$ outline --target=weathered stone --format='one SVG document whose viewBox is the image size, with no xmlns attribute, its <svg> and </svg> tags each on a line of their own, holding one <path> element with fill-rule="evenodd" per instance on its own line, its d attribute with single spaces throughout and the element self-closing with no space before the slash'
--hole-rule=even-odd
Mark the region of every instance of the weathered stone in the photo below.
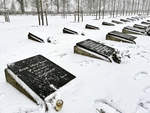
<svg viewBox="0 0 150 113">
<path fill-rule="evenodd" d="M 39 43 L 44 43 L 44 40 L 35 35 L 31 33 L 28 34 L 28 39 L 30 39 L 34 41 L 41 42 Z"/>
<path fill-rule="evenodd" d="M 146 34 L 145 30 L 140 29 L 129 26 L 125 27 L 124 27 L 122 31 L 123 33 L 132 34 L 145 35 Z"/>
<path fill-rule="evenodd" d="M 120 21 L 125 22 L 131 22 L 128 20 L 124 19 L 120 19 Z"/>
<path fill-rule="evenodd" d="M 122 22 L 114 20 L 111 21 L 114 23 L 119 24 L 124 24 Z"/>
<path fill-rule="evenodd" d="M 72 30 L 67 28 L 64 28 L 63 31 L 63 33 L 72 34 L 78 34 L 78 32 Z"/>
<path fill-rule="evenodd" d="M 116 26 L 114 24 L 107 22 L 102 22 L 102 25 L 112 26 Z"/>
<path fill-rule="evenodd" d="M 115 49 L 106 45 L 100 43 L 92 40 L 91 39 L 87 39 L 87 40 L 77 43 L 75 47 L 74 45 L 74 52 L 82 55 L 91 57 L 103 60 L 110 62 L 114 61 L 118 63 L 122 62 L 121 61 L 119 57 L 117 57 L 117 54 Z"/>
<path fill-rule="evenodd" d="M 88 29 L 99 30 L 99 27 L 94 26 L 92 25 L 86 24 L 85 28 Z"/>
<path fill-rule="evenodd" d="M 51 61 L 44 57 L 40 55 L 36 55 L 38 56 L 31 57 L 14 63 L 8 65 L 7 68 L 6 70 L 5 68 L 5 73 L 7 82 L 9 83 L 24 94 L 32 100 L 38 104 L 42 104 L 44 107 L 48 98 L 49 100 L 50 95 L 51 95 L 60 88 L 75 78 L 75 76 L 63 69 Z"/>
<path fill-rule="evenodd" d="M 143 21 L 142 23 L 141 21 L 141 24 L 150 25 L 150 22 Z"/>
<path fill-rule="evenodd" d="M 111 32 L 106 35 L 106 39 L 109 40 L 111 40 L 116 41 L 129 43 L 136 44 L 136 42 L 134 41 L 137 37 L 130 35 L 128 35 L 124 33 L 116 31 L 113 31 Z"/>
</svg>

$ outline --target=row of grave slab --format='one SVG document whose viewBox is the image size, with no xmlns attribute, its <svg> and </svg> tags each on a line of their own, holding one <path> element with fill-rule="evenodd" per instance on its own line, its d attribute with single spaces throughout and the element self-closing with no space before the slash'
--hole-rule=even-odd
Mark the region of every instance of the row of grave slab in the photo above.
<svg viewBox="0 0 150 113">
<path fill-rule="evenodd" d="M 9 83 L 29 98 L 39 105 L 44 106 L 45 111 L 49 109 L 49 104 L 54 107 L 55 111 L 61 110 L 63 102 L 63 100 L 58 99 L 56 94 L 55 96 L 56 91 L 71 81 L 76 78 L 76 77 L 53 62 L 41 55 L 37 55 L 32 57 L 21 60 L 7 65 L 7 67 L 5 70 L 6 81 Z M 118 51 L 117 51 L 113 48 L 104 44 L 100 43 L 90 39 L 88 39 L 77 43 L 74 47 L 74 53 L 76 53 L 87 56 L 104 60 L 110 62 L 112 62 L 121 63 L 121 59 L 118 55 Z M 109 32 L 106 36 L 106 40 L 120 41 L 123 42 L 127 43 L 136 44 L 136 42 L 134 41 L 137 37 L 128 34 L 150 35 L 149 31 L 150 25 L 150 20 L 148 20 L 146 21 L 141 22 L 141 24 L 136 24 L 132 27 L 133 26 L 128 26 L 123 28 L 122 32 L 116 31 Z M 127 20 L 123 19 L 119 19 L 121 20 L 119 21 L 113 20 L 111 21 L 117 24 L 122 24 L 122 22 L 120 21 L 128 22 L 139 20 L 144 18 L 146 17 L 133 17 L 131 18 L 127 18 Z M 31 33 L 28 34 L 28 39 L 30 39 L 44 44 L 44 40 L 35 35 Z M 67 28 L 63 28 L 63 33 L 74 34 L 78 35 L 78 32 L 72 30 Z M 99 30 L 99 27 L 98 27 L 88 24 L 84 27 L 88 29 Z M 103 24 L 107 24 L 109 25 L 113 23 L 103 22 Z M 50 39 L 46 41 L 50 42 Z"/>
</svg>

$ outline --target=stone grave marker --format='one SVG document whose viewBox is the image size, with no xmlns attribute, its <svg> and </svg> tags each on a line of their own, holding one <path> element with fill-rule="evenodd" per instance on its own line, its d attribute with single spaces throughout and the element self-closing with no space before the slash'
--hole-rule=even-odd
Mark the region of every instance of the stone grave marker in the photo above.
<svg viewBox="0 0 150 113">
<path fill-rule="evenodd" d="M 121 22 L 116 20 L 112 20 L 113 23 L 120 24 L 124 24 Z"/>
<path fill-rule="evenodd" d="M 125 18 L 130 21 L 135 21 L 135 19 L 131 18 Z"/>
<path fill-rule="evenodd" d="M 45 103 L 51 99 L 51 95 L 53 95 L 55 91 L 56 91 L 75 78 L 75 76 L 65 70 L 56 64 L 41 55 L 37 55 L 26 59 L 9 64 L 5 70 L 5 74 L 7 82 L 9 83 L 21 92 L 32 100 L 36 103 L 46 107 L 48 105 Z"/>
<path fill-rule="evenodd" d="M 143 25 L 139 24 L 134 24 L 133 27 L 140 29 L 142 29 L 146 31 L 150 28 L 150 26 Z"/>
<path fill-rule="evenodd" d="M 98 42 L 94 41 L 90 39 L 86 39 L 88 40 L 85 40 L 76 44 L 74 47 L 74 53 L 80 54 L 82 55 L 91 57 L 103 60 L 110 62 L 115 61 L 113 62 L 120 63 L 121 61 L 121 60 L 117 55 L 117 53 L 115 49 L 113 48 Z"/>
<path fill-rule="evenodd" d="M 107 22 L 102 22 L 102 25 L 111 26 L 116 26 L 114 24 Z"/>
<path fill-rule="evenodd" d="M 120 21 L 125 22 L 131 22 L 128 20 L 124 19 L 120 19 Z"/>
<path fill-rule="evenodd" d="M 42 43 L 44 43 L 44 40 L 33 34 L 29 32 L 28 37 L 28 39 Z"/>
<path fill-rule="evenodd" d="M 77 32 L 67 28 L 64 28 L 63 31 L 63 33 L 72 34 L 76 34 L 77 36 L 78 32 Z"/>
<path fill-rule="evenodd" d="M 150 25 L 150 22 L 142 21 L 141 24 L 148 25 Z"/>
<path fill-rule="evenodd" d="M 92 25 L 86 24 L 85 28 L 88 29 L 99 30 L 99 27 L 94 26 Z"/>
<path fill-rule="evenodd" d="M 136 44 L 136 42 L 134 41 L 137 37 L 130 35 L 128 35 L 124 33 L 116 31 L 113 31 L 111 32 L 106 35 L 106 39 L 109 40 L 117 41 L 121 42 L 119 41 L 133 44 Z"/>
<path fill-rule="evenodd" d="M 146 31 L 141 29 L 135 28 L 136 27 L 126 26 L 128 27 L 124 27 L 122 30 L 123 33 L 132 34 L 145 35 L 146 33 Z"/>
</svg>

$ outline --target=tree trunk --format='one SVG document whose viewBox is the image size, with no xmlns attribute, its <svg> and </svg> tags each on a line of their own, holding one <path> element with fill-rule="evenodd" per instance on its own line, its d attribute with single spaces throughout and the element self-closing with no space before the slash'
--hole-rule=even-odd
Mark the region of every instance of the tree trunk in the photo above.
<svg viewBox="0 0 150 113">
<path fill-rule="evenodd" d="M 39 25 L 41 25 L 40 13 L 39 4 L 39 0 L 36 0 L 36 6 L 37 10 L 38 18 Z"/>
<path fill-rule="evenodd" d="M 41 14 L 42 25 L 44 25 L 44 21 L 43 8 L 43 1 L 41 0 L 40 1 Z"/>
</svg>

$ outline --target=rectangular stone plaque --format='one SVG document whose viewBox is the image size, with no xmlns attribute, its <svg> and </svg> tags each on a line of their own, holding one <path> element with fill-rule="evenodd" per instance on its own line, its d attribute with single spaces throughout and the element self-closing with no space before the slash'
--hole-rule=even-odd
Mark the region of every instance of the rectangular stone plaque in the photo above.
<svg viewBox="0 0 150 113">
<path fill-rule="evenodd" d="M 87 56 L 96 58 L 104 60 L 110 62 L 112 62 L 112 57 L 116 52 L 114 48 L 108 46 L 92 40 L 91 39 L 87 39 L 87 40 L 77 43 L 75 47 L 74 48 L 74 52 L 79 54 Z"/>
<path fill-rule="evenodd" d="M 106 35 L 106 39 L 108 40 L 119 41 L 130 43 L 135 44 L 137 43 L 134 41 L 137 37 L 130 35 L 128 35 L 124 33 L 116 31 L 113 31 L 109 33 Z"/>
<path fill-rule="evenodd" d="M 10 83 L 12 83 L 10 77 L 14 80 L 16 81 L 16 83 L 20 85 L 25 90 L 28 95 L 24 94 L 27 96 L 29 95 L 36 101 L 37 98 L 34 97 L 34 95 L 38 95 L 36 97 L 40 97 L 41 100 L 45 101 L 45 97 L 46 98 L 56 91 L 56 90 L 60 88 L 75 78 L 75 76 L 65 70 L 56 64 L 41 55 L 37 55 L 14 63 L 9 64 L 7 68 L 6 75 L 6 80 Z M 16 85 L 15 87 L 18 89 L 18 88 Z M 31 90 L 32 92 L 32 93 L 30 92 Z"/>
<path fill-rule="evenodd" d="M 145 30 L 139 29 L 134 27 L 128 26 L 126 27 L 124 27 L 122 31 L 124 33 L 128 33 L 126 34 L 130 33 L 128 34 L 134 34 L 145 35 L 146 34 Z"/>
</svg>

